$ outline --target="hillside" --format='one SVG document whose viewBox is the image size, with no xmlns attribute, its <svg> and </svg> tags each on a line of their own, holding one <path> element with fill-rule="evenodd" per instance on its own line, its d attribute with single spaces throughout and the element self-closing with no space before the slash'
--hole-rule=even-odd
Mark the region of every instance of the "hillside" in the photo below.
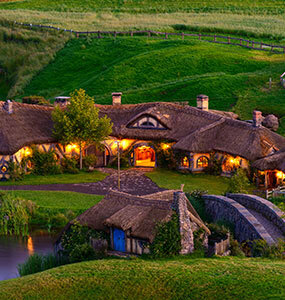
<svg viewBox="0 0 285 300">
<path fill-rule="evenodd" d="M 234 110 L 243 118 L 251 118 L 252 109 L 259 109 L 267 113 L 274 113 L 281 117 L 285 116 L 285 108 L 280 99 L 285 99 L 285 90 L 279 86 L 279 77 L 284 68 L 285 56 L 261 51 L 254 51 L 234 46 L 220 45 L 188 39 L 183 42 L 175 39 L 167 40 L 140 38 L 127 38 L 92 40 L 72 39 L 57 55 L 54 61 L 39 73 L 24 90 L 25 95 L 39 94 L 49 98 L 60 95 L 67 95 L 76 88 L 84 88 L 90 95 L 95 96 L 95 103 L 106 104 L 111 104 L 111 93 L 115 91 L 123 91 L 123 103 L 131 103 L 155 101 L 189 101 L 190 105 L 196 105 L 196 96 L 201 93 L 209 95 L 211 109 Z M 268 83 L 270 76 L 273 81 L 271 91 Z"/>
<path fill-rule="evenodd" d="M 12 280 L 0 282 L 0 296 L 1 300 L 39 299 L 44 300 L 103 299 L 146 299 L 213 299 L 217 300 L 222 299 L 285 299 L 285 262 L 256 259 L 242 259 L 230 257 L 217 259 L 193 258 L 182 257 L 173 259 L 152 261 L 139 259 L 126 260 L 112 259 L 87 262 L 64 266 L 40 273 Z"/>
</svg>

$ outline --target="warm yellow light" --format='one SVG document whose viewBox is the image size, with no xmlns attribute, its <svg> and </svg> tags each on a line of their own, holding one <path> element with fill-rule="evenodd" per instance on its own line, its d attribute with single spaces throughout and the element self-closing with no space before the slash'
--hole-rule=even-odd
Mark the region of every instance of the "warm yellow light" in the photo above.
<svg viewBox="0 0 285 300">
<path fill-rule="evenodd" d="M 238 166 L 240 165 L 240 160 L 236 158 L 230 158 L 229 162 L 231 165 Z"/>
<path fill-rule="evenodd" d="M 134 141 L 135 140 L 133 140 L 124 139 L 120 141 L 121 148 L 124 150 L 128 149 Z"/>
<path fill-rule="evenodd" d="M 170 148 L 170 145 L 168 144 L 163 143 L 162 145 L 161 143 L 161 148 L 164 150 L 166 150 Z"/>
<path fill-rule="evenodd" d="M 33 153 L 32 152 L 30 148 L 23 148 L 22 150 L 22 154 L 24 157 L 29 156 Z"/>
<path fill-rule="evenodd" d="M 67 145 L 66 148 L 66 152 L 71 153 L 73 151 L 79 152 L 79 146 L 75 144 L 69 144 L 71 145 Z"/>
<path fill-rule="evenodd" d="M 283 179 L 285 178 L 285 174 L 281 171 L 279 171 L 279 173 L 278 171 L 276 175 L 278 177 L 276 178 Z"/>
</svg>

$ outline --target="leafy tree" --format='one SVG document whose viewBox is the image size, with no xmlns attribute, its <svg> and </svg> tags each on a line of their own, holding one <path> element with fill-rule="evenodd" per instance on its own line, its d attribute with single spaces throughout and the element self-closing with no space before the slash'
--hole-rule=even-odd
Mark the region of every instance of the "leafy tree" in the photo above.
<svg viewBox="0 0 285 300">
<path fill-rule="evenodd" d="M 107 116 L 100 118 L 98 108 L 95 107 L 94 103 L 94 99 L 86 94 L 85 90 L 80 89 L 74 91 L 71 95 L 70 104 L 64 109 L 59 106 L 56 106 L 53 112 L 52 116 L 54 124 L 54 128 L 53 133 L 55 138 L 64 145 L 71 143 L 75 143 L 79 146 L 80 154 L 80 169 L 82 169 L 82 154 L 85 147 L 93 143 L 99 145 L 101 141 L 108 137 L 112 130 L 112 124 Z"/>
</svg>

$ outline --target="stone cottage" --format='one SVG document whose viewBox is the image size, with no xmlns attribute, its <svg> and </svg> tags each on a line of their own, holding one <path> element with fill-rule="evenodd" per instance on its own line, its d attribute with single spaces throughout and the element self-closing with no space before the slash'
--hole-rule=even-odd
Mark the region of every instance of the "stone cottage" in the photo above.
<svg viewBox="0 0 285 300">
<path fill-rule="evenodd" d="M 137 254 L 149 253 L 149 246 L 154 240 L 156 232 L 156 225 L 161 222 L 166 222 L 170 220 L 173 213 L 176 212 L 179 218 L 179 224 L 181 239 L 181 254 L 185 254 L 193 252 L 194 248 L 194 240 L 193 233 L 201 227 L 204 231 L 204 240 L 207 245 L 207 236 L 211 233 L 205 225 L 183 192 L 170 190 L 142 196 L 136 196 L 117 191 L 111 190 L 100 202 L 87 210 L 75 219 L 82 225 L 85 225 L 92 229 L 99 231 L 104 231 L 110 235 L 110 248 L 116 251 Z M 62 234 L 59 237 L 56 245 L 59 249 Z M 71 226 L 72 222 L 66 226 L 65 231 Z"/>
</svg>

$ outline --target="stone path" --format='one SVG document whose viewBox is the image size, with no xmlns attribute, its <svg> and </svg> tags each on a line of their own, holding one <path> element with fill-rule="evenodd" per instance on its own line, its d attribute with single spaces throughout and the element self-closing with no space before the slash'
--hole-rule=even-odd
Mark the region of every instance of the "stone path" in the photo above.
<svg viewBox="0 0 285 300">
<path fill-rule="evenodd" d="M 24 190 L 47 191 L 69 191 L 90 194 L 103 195 L 107 194 L 110 189 L 118 189 L 118 178 L 117 171 L 113 169 L 103 168 L 98 170 L 110 174 L 103 180 L 98 182 L 90 183 L 66 184 L 56 184 L 34 185 L 27 185 L 5 186 L 0 186 L 0 190 Z M 132 194 L 137 195 L 145 195 L 165 190 L 156 185 L 153 181 L 144 175 L 148 170 L 146 169 L 130 169 L 121 171 L 121 191 Z"/>
<path fill-rule="evenodd" d="M 248 209 L 249 212 L 256 218 L 269 234 L 272 238 L 274 241 L 278 241 L 278 239 L 284 239 L 284 236 L 281 230 L 272 222 L 271 222 L 258 212 L 254 211 L 256 210 Z"/>
</svg>

